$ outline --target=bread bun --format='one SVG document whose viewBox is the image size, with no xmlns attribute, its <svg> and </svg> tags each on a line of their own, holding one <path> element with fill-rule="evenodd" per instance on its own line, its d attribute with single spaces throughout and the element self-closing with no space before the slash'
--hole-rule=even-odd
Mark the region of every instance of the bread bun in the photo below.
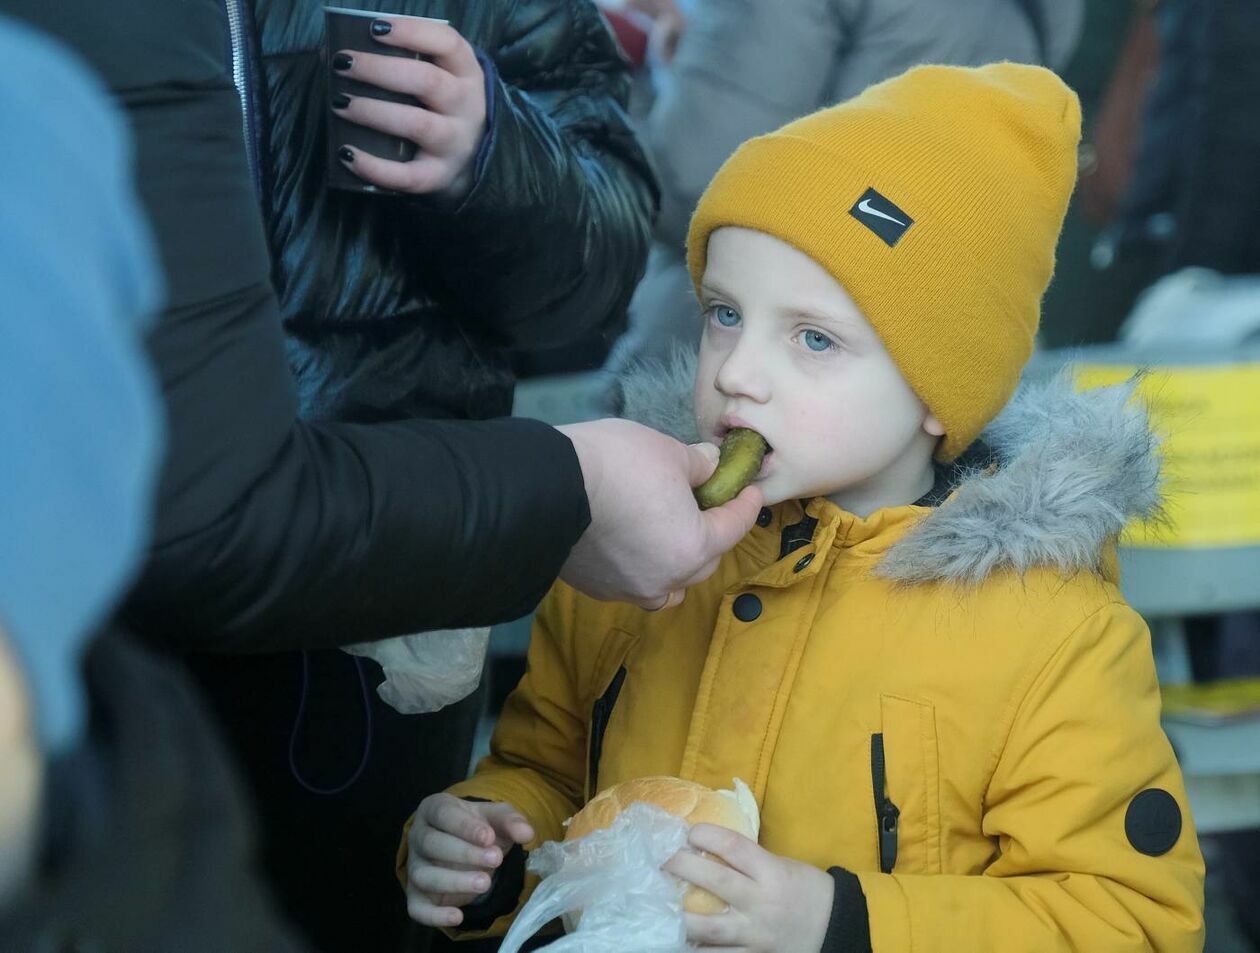
<svg viewBox="0 0 1260 953">
<path fill-rule="evenodd" d="M 759 832 L 759 811 L 751 792 L 743 782 L 736 778 L 734 791 L 714 790 L 698 783 L 668 776 L 660 776 L 630 780 L 607 789 L 599 794 L 568 822 L 565 841 L 570 841 L 610 826 L 619 814 L 634 803 L 647 803 L 659 807 L 691 824 L 708 823 L 731 829 L 755 841 Z M 692 885 L 684 896 L 684 909 L 689 912 L 703 914 L 719 913 L 726 908 L 726 903 L 707 890 Z"/>
</svg>

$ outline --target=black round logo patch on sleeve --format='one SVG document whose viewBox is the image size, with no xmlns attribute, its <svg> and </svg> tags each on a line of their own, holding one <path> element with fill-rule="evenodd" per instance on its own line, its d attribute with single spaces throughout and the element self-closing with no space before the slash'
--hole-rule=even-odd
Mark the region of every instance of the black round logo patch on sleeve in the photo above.
<svg viewBox="0 0 1260 953">
<path fill-rule="evenodd" d="M 1182 827 L 1181 811 L 1174 797 L 1163 789 L 1153 788 L 1142 791 L 1132 799 L 1127 810 L 1125 820 L 1125 832 L 1130 843 L 1137 851 L 1150 856 L 1159 856 L 1168 852 L 1178 841 Z"/>
</svg>

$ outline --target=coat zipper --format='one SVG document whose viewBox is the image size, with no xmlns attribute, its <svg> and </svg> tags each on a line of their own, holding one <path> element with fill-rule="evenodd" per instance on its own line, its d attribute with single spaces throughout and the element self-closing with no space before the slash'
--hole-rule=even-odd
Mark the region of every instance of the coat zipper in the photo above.
<svg viewBox="0 0 1260 953">
<path fill-rule="evenodd" d="M 598 772 L 604 737 L 614 707 L 627 675 L 626 666 L 621 666 L 602 695 L 595 702 L 592 710 L 587 799 L 593 798 L 598 792 Z"/>
<path fill-rule="evenodd" d="M 244 8 L 245 0 L 224 0 L 226 9 L 230 38 L 231 69 L 233 81 L 241 102 L 243 132 L 251 178 L 255 187 L 256 195 L 261 195 L 261 187 L 257 132 L 252 105 L 252 64 L 247 36 L 247 14 Z"/>
<path fill-rule="evenodd" d="M 899 810 L 886 794 L 886 779 L 884 741 L 882 734 L 878 733 L 871 736 L 871 762 L 874 798 L 878 829 L 878 849 L 880 869 L 884 873 L 891 873 L 896 864 L 898 836 Z"/>
</svg>

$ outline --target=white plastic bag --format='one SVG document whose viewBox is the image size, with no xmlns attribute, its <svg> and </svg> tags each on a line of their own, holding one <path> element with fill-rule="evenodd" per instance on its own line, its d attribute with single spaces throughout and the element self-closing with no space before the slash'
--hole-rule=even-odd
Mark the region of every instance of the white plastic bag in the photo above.
<svg viewBox="0 0 1260 953">
<path fill-rule="evenodd" d="M 431 713 L 466 697 L 478 688 L 488 645 L 490 628 L 471 628 L 428 632 L 345 646 L 343 651 L 375 660 L 384 669 L 385 681 L 377 688 L 381 699 L 402 714 Z"/>
<path fill-rule="evenodd" d="M 550 842 L 531 853 L 527 868 L 544 878 L 514 921 L 500 948 L 500 953 L 516 953 L 539 928 L 557 917 L 563 916 L 568 933 L 545 948 L 550 953 L 683 953 L 695 950 L 686 943 L 682 898 L 687 886 L 659 867 L 686 845 L 689 824 L 654 805 L 635 803 L 619 815 L 609 827 L 570 842 Z"/>
</svg>

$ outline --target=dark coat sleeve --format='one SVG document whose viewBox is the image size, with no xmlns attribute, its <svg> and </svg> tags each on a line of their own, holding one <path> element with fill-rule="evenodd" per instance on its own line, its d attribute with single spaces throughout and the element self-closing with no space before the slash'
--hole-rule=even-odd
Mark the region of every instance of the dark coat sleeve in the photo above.
<svg viewBox="0 0 1260 953">
<path fill-rule="evenodd" d="M 660 199 L 653 173 L 623 109 L 629 90 L 628 68 L 599 12 L 589 0 L 544 0 L 514 5 L 487 53 L 497 75 L 489 77 L 488 149 L 471 192 L 457 208 L 443 210 L 421 200 L 407 221 L 427 259 L 440 258 L 441 267 L 426 268 L 441 285 L 432 290 L 483 326 L 501 346 L 528 348 L 558 346 L 621 323 L 630 296 L 644 270 L 651 225 Z"/>
<path fill-rule="evenodd" d="M 133 135 L 138 193 L 149 216 L 166 278 L 168 304 L 149 340 L 168 416 L 167 454 L 154 511 L 154 541 L 149 561 L 122 611 L 140 635 L 180 647 L 235 652 L 324 647 L 435 628 L 492 623 L 526 614 L 545 592 L 590 519 L 582 477 L 571 442 L 550 427 L 523 420 L 473 423 L 410 421 L 376 425 L 313 424 L 300 421 L 269 272 L 269 258 L 243 143 L 239 101 L 223 60 L 224 14 L 220 0 L 192 0 L 179 4 L 126 0 L 127 13 L 76 0 L 71 11 L 23 1 L 19 12 L 76 49 L 99 71 L 128 117 Z"/>
<path fill-rule="evenodd" d="M 253 426 L 256 418 L 235 416 L 194 432 L 224 455 L 219 462 L 206 459 L 208 444 L 171 458 L 156 522 L 157 544 L 127 606 L 126 619 L 149 637 L 185 648 L 235 652 L 324 647 L 427 629 L 495 623 L 528 614 L 545 593 L 589 519 L 581 475 L 571 443 L 554 429 L 524 419 L 474 423 L 417 421 L 366 425 L 308 425 L 290 416 L 287 427 L 275 427 L 276 450 L 230 461 L 236 434 Z M 233 381 L 223 367 L 180 386 L 200 388 L 207 401 Z M 173 416 L 173 434 L 190 421 Z M 276 374 L 288 371 L 277 361 Z"/>
</svg>

